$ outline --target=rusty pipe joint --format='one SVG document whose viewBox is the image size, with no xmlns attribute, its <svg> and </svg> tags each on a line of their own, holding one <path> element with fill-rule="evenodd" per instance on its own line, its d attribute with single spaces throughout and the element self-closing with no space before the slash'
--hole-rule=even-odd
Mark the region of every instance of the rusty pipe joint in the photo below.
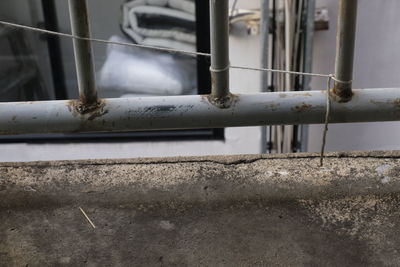
<svg viewBox="0 0 400 267">
<path fill-rule="evenodd" d="M 352 86 L 352 80 L 348 81 L 342 81 L 335 78 L 331 78 L 334 80 L 334 84 L 332 92 L 333 92 L 334 96 L 336 96 L 337 97 L 339 102 L 346 102 L 350 101 L 353 95 Z"/>
<path fill-rule="evenodd" d="M 229 70 L 230 66 L 229 65 L 222 69 L 215 69 L 211 67 L 210 68 L 211 79 L 212 87 L 211 93 L 209 96 L 209 101 L 216 106 L 220 108 L 229 108 L 231 103 L 232 97 L 229 90 Z"/>
</svg>

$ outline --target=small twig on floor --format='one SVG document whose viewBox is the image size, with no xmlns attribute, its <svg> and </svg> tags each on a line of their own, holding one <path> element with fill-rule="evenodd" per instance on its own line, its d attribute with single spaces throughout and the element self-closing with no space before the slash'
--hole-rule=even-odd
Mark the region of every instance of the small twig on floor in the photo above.
<svg viewBox="0 0 400 267">
<path fill-rule="evenodd" d="M 94 224 L 85 212 L 80 206 L 79 208 L 80 210 L 87 220 L 95 230 L 96 226 Z"/>
</svg>

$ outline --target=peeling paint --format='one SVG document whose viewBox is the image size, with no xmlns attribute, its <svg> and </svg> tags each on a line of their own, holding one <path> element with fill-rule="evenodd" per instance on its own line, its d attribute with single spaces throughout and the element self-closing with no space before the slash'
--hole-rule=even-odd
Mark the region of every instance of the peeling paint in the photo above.
<svg viewBox="0 0 400 267">
<path fill-rule="evenodd" d="M 221 99 L 217 98 L 210 94 L 211 95 L 206 95 L 208 102 L 217 107 L 222 109 L 226 109 L 231 107 L 232 106 L 234 107 L 240 99 L 239 95 L 232 94 L 230 93 L 229 95 Z"/>
<path fill-rule="evenodd" d="M 91 121 L 108 113 L 108 111 L 106 108 L 106 100 L 102 99 L 98 99 L 96 103 L 89 105 L 83 104 L 81 101 L 77 100 L 71 100 L 67 101 L 67 106 L 69 111 L 75 116 L 88 116 L 87 120 Z"/>
<path fill-rule="evenodd" d="M 307 104 L 303 102 L 301 105 L 297 105 L 291 109 L 294 111 L 299 112 L 301 112 L 299 113 L 304 112 L 312 108 L 312 105 L 308 104 Z"/>
<path fill-rule="evenodd" d="M 384 101 L 379 101 L 372 99 L 371 98 L 370 103 L 377 105 L 383 105 L 390 104 L 394 105 L 395 108 L 400 108 L 400 98 L 395 98 L 397 99 Z"/>
<path fill-rule="evenodd" d="M 279 108 L 280 104 L 281 103 L 273 102 L 269 102 L 265 104 L 266 108 L 272 111 L 275 111 Z"/>
<path fill-rule="evenodd" d="M 157 105 L 155 106 L 151 106 L 144 109 L 144 112 L 151 112 L 149 113 L 156 112 L 171 112 L 176 110 L 178 108 L 174 105 Z"/>
</svg>

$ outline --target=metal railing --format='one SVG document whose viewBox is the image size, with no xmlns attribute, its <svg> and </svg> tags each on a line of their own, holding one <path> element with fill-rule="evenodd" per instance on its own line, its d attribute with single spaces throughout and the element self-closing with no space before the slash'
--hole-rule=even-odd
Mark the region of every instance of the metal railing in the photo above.
<svg viewBox="0 0 400 267">
<path fill-rule="evenodd" d="M 90 41 L 83 39 L 74 39 L 74 47 L 80 96 L 79 100 L 0 103 L 0 134 L 5 135 L 16 134 L 41 133 L 104 132 L 201 128 L 209 128 L 245 126 L 324 123 L 327 106 L 327 91 L 288 92 L 282 93 L 267 93 L 235 95 L 229 92 L 228 0 L 210 0 L 211 30 L 211 59 L 212 91 L 210 95 L 201 95 L 135 98 L 103 99 L 97 98 L 91 45 Z M 340 0 L 340 5 L 337 50 L 335 84 L 331 99 L 329 123 L 354 122 L 391 121 L 400 120 L 400 89 L 374 89 L 352 90 L 351 86 L 357 0 Z M 69 0 L 72 29 L 72 35 L 85 38 L 90 37 L 86 0 Z"/>
</svg>

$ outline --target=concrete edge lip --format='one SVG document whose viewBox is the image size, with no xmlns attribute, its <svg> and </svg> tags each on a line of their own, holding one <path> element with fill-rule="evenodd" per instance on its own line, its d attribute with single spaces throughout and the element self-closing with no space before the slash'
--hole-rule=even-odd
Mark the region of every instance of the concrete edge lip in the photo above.
<svg viewBox="0 0 400 267">
<path fill-rule="evenodd" d="M 232 164 L 249 163 L 256 160 L 285 159 L 314 159 L 319 157 L 320 153 L 290 153 L 286 154 L 254 154 L 232 155 L 208 156 L 193 156 L 171 157 L 156 157 L 134 158 L 108 159 L 97 159 L 75 160 L 47 161 L 12 162 L 0 162 L 0 167 L 16 167 L 39 166 L 50 166 L 77 165 L 103 165 L 126 164 L 153 164 L 170 163 L 211 162 L 223 164 Z M 335 152 L 325 153 L 325 158 L 396 158 L 400 158 L 400 150 L 391 150 L 389 151 L 363 151 L 341 152 Z"/>
<path fill-rule="evenodd" d="M 38 207 L 59 206 L 83 204 L 110 205 L 134 205 L 156 203 L 167 205 L 174 203 L 205 203 L 246 201 L 250 200 L 263 201 L 283 201 L 293 199 L 315 199 L 334 198 L 346 196 L 376 194 L 376 195 L 400 193 L 400 151 L 381 152 L 332 153 L 328 155 L 324 167 L 318 167 L 318 154 L 304 154 L 272 156 L 234 156 L 144 159 L 58 162 L 18 163 L 0 165 L 0 208 L 21 207 Z"/>
</svg>

